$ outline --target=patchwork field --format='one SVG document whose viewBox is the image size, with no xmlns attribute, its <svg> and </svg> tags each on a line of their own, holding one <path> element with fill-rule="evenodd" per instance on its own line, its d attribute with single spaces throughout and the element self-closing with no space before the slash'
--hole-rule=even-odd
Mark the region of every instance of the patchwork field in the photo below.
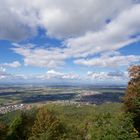
<svg viewBox="0 0 140 140">
<path fill-rule="evenodd" d="M 99 104 L 113 102 L 121 102 L 124 94 L 125 88 L 121 87 L 71 87 L 73 86 L 65 87 L 58 86 L 56 87 L 50 87 L 44 86 L 40 87 L 26 86 L 17 86 L 9 87 L 11 86 L 4 87 L 6 86 L 1 86 L 0 89 L 0 104 L 3 105 L 8 105 L 21 103 L 26 104 L 32 104 L 36 103 L 38 104 L 54 102 L 68 104 L 73 104 L 77 103 L 86 104 Z"/>
</svg>

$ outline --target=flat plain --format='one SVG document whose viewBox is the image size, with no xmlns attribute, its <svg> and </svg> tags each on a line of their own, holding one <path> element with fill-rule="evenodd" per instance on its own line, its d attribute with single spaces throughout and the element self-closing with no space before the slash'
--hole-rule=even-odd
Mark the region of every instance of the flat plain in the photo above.
<svg viewBox="0 0 140 140">
<path fill-rule="evenodd" d="M 12 86 L 8 85 L 1 85 L 0 88 L 0 104 L 1 106 L 5 105 L 20 104 L 18 103 L 29 104 L 39 104 L 54 103 L 73 104 L 100 104 L 114 102 L 122 102 L 122 98 L 124 94 L 125 90 L 125 87 L 119 86 L 112 86 L 108 87 L 100 86 L 94 87 L 96 86 L 84 86 L 86 87 L 78 86 L 52 86 L 54 87 L 48 86 L 43 86 L 23 85 L 16 85 Z"/>
</svg>

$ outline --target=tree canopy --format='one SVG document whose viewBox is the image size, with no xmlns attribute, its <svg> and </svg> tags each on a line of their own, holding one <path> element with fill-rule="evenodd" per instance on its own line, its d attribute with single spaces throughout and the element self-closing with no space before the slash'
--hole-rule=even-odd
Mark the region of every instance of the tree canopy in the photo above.
<svg viewBox="0 0 140 140">
<path fill-rule="evenodd" d="M 138 66 L 131 66 L 129 69 L 129 74 L 130 80 L 127 87 L 126 93 L 124 99 L 125 111 L 128 112 L 132 113 L 134 122 L 134 124 L 137 130 L 140 132 L 140 65 L 136 65 Z"/>
</svg>

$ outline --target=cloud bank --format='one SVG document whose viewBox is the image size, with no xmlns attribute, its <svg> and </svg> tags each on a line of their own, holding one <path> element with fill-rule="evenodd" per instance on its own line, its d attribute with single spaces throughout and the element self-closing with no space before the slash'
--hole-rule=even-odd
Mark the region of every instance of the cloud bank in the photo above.
<svg viewBox="0 0 140 140">
<path fill-rule="evenodd" d="M 40 27 L 45 29 L 47 35 L 60 38 L 64 38 L 72 36 L 77 36 L 85 34 L 88 31 L 95 31 L 101 29 L 108 19 L 112 19 L 114 18 L 124 10 L 130 7 L 134 2 L 131 0 L 114 0 L 112 1 L 108 0 L 104 0 L 101 2 L 97 0 L 72 0 L 68 1 L 62 0 L 29 0 L 31 1 L 26 0 L 22 1 L 16 0 L 10 0 L 6 1 L 1 1 L 0 10 L 1 8 L 0 17 L 0 38 L 5 39 L 14 40 L 18 41 L 30 37 L 28 36 L 33 36 L 37 34 L 37 28 Z"/>
</svg>

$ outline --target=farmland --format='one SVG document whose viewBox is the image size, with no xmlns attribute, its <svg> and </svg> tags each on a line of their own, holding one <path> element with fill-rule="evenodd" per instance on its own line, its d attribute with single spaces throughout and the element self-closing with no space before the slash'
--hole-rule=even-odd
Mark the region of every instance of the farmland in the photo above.
<svg viewBox="0 0 140 140">
<path fill-rule="evenodd" d="M 88 86 L 84 87 L 72 86 L 52 86 L 54 87 L 48 86 L 40 86 L 22 85 L 18 85 L 12 86 L 8 85 L 4 86 L 1 85 L 0 90 L 0 102 L 1 106 L 5 105 L 20 104 L 20 103 L 25 104 L 44 104 L 52 102 L 55 103 L 60 103 L 69 104 L 73 103 L 86 104 L 98 104 L 114 102 L 121 102 L 123 97 L 125 88 L 123 87 L 96 87 Z"/>
</svg>

